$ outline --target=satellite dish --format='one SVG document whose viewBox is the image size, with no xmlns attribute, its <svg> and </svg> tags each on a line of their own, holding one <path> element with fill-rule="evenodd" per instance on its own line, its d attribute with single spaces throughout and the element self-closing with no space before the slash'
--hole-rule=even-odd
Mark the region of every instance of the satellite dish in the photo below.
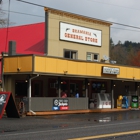
<svg viewBox="0 0 140 140">
<path fill-rule="evenodd" d="M 111 60 L 110 63 L 112 64 L 116 64 L 116 61 Z"/>
<path fill-rule="evenodd" d="M 107 61 L 108 59 L 109 61 L 109 57 L 105 55 L 103 55 L 103 60 Z"/>
</svg>

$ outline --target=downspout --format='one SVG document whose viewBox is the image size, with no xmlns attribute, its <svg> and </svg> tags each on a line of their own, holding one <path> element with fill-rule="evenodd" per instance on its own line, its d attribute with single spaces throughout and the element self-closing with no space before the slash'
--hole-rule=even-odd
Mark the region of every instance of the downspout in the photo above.
<svg viewBox="0 0 140 140">
<path fill-rule="evenodd" d="M 33 113 L 35 116 L 36 113 L 35 112 L 31 110 L 31 80 L 36 78 L 40 76 L 39 75 L 38 73 L 37 75 L 31 78 L 29 78 L 28 90 L 28 94 L 29 104 L 29 112 Z"/>
</svg>

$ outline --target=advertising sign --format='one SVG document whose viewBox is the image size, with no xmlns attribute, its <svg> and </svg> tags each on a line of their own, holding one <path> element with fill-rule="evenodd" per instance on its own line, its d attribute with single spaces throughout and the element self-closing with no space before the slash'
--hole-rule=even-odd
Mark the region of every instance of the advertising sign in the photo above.
<svg viewBox="0 0 140 140">
<path fill-rule="evenodd" d="M 134 95 L 133 97 L 132 95 L 131 102 L 131 108 L 133 109 L 134 108 L 138 108 L 139 106 L 138 96 Z"/>
<path fill-rule="evenodd" d="M 0 118 L 2 118 L 3 114 L 7 104 L 9 98 L 9 94 L 7 93 L 0 93 Z"/>
<path fill-rule="evenodd" d="M 116 75 L 119 74 L 120 70 L 119 68 L 115 68 L 107 67 L 103 67 L 103 74 L 112 74 Z"/>
<path fill-rule="evenodd" d="M 4 111 L 6 111 L 7 117 L 14 118 L 20 118 L 19 114 L 14 101 L 13 97 L 11 92 L 0 92 L 0 119 L 1 119 L 4 113 Z"/>
<path fill-rule="evenodd" d="M 101 46 L 101 36 L 102 34 L 100 30 L 90 29 L 92 28 L 87 28 L 80 26 L 78 26 L 66 23 L 60 22 L 60 40 L 63 40 L 67 41 L 80 43 L 85 44 L 93 45 L 97 46 Z"/>
<path fill-rule="evenodd" d="M 53 99 L 53 110 L 68 110 L 69 108 L 69 103 L 68 99 Z"/>
</svg>

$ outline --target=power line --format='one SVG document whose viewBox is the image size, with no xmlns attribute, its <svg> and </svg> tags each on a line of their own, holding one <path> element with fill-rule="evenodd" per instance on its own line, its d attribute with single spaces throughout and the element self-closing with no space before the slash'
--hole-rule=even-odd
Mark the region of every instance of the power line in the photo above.
<svg viewBox="0 0 140 140">
<path fill-rule="evenodd" d="M 43 17 L 46 18 L 44 16 L 31 14 L 25 13 L 14 11 L 10 11 L 8 12 L 14 13 L 26 15 L 39 17 Z M 2 10 L 1 8 L 1 11 L 6 11 L 7 12 L 9 10 Z"/>
<path fill-rule="evenodd" d="M 123 28 L 112 27 L 110 28 L 116 29 L 125 30 L 129 31 L 140 32 L 140 31 L 136 30 L 125 29 Z"/>
<path fill-rule="evenodd" d="M 136 10 L 140 10 L 140 9 L 139 9 L 128 7 L 123 6 L 119 5 L 112 4 L 104 2 L 100 2 L 95 0 L 89 0 L 87 1 L 97 2 L 95 3 L 100 3 L 108 5 L 112 5 L 113 6 L 125 8 L 130 9 Z"/>
<path fill-rule="evenodd" d="M 10 0 L 9 0 L 8 9 L 8 16 L 7 27 L 6 40 L 5 47 L 5 51 L 6 53 L 6 48 L 8 39 L 8 35 L 9 25 L 10 11 Z"/>
<path fill-rule="evenodd" d="M 45 6 L 33 3 L 21 0 L 15 0 L 17 1 L 29 4 L 36 6 L 42 7 L 46 7 Z"/>
<path fill-rule="evenodd" d="M 20 14 L 32 16 L 46 18 L 44 16 L 31 14 L 25 13 L 14 11 L 9 11 L 10 12 Z M 120 28 L 114 27 L 110 27 L 112 28 L 124 30 L 135 31 L 136 32 L 140 32 L 140 31 L 127 29 Z M 9 10 L 3 10 L 1 11 L 6 11 L 6 12 Z M 55 19 L 55 18 L 54 17 L 54 19 Z"/>
<path fill-rule="evenodd" d="M 140 27 L 132 26 L 133 25 L 128 25 L 120 23 L 109 21 L 102 20 L 100 19 L 94 18 L 94 19 L 106 22 L 110 22 L 110 23 L 119 25 L 124 26 L 131 28 L 140 29 Z M 29 4 L 41 7 L 45 7 L 45 6 L 33 3 L 21 0 L 17 0 L 17 1 Z M 59 9 L 55 9 L 53 10 L 57 10 Z M 51 9 L 53 9 L 52 7 Z M 74 14 L 73 12 L 72 14 Z M 64 10 L 64 12 L 65 12 L 65 11 Z M 86 16 L 85 15 L 85 17 L 86 17 Z M 88 16 L 88 18 L 89 18 L 89 17 Z"/>
</svg>

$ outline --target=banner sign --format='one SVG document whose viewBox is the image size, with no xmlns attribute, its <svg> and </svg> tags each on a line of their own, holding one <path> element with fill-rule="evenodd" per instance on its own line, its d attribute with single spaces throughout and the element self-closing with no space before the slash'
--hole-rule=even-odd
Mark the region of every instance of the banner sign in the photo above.
<svg viewBox="0 0 140 140">
<path fill-rule="evenodd" d="M 4 113 L 4 111 L 6 111 L 7 117 L 16 118 L 20 118 L 19 114 L 14 101 L 13 97 L 11 92 L 0 92 L 0 119 L 1 119 Z"/>
<path fill-rule="evenodd" d="M 69 100 L 67 99 L 53 99 L 53 110 L 68 110 L 69 108 Z"/>
<path fill-rule="evenodd" d="M 97 30 L 89 28 L 81 27 L 83 26 L 78 26 L 66 23 L 60 22 L 60 40 L 63 40 L 67 41 L 80 43 L 85 44 L 97 46 L 101 46 L 101 38 L 102 34 L 101 30 Z"/>
<path fill-rule="evenodd" d="M 104 74 L 112 74 L 116 75 L 120 73 L 120 69 L 119 68 L 115 68 L 107 67 L 104 66 L 102 72 Z"/>
</svg>

